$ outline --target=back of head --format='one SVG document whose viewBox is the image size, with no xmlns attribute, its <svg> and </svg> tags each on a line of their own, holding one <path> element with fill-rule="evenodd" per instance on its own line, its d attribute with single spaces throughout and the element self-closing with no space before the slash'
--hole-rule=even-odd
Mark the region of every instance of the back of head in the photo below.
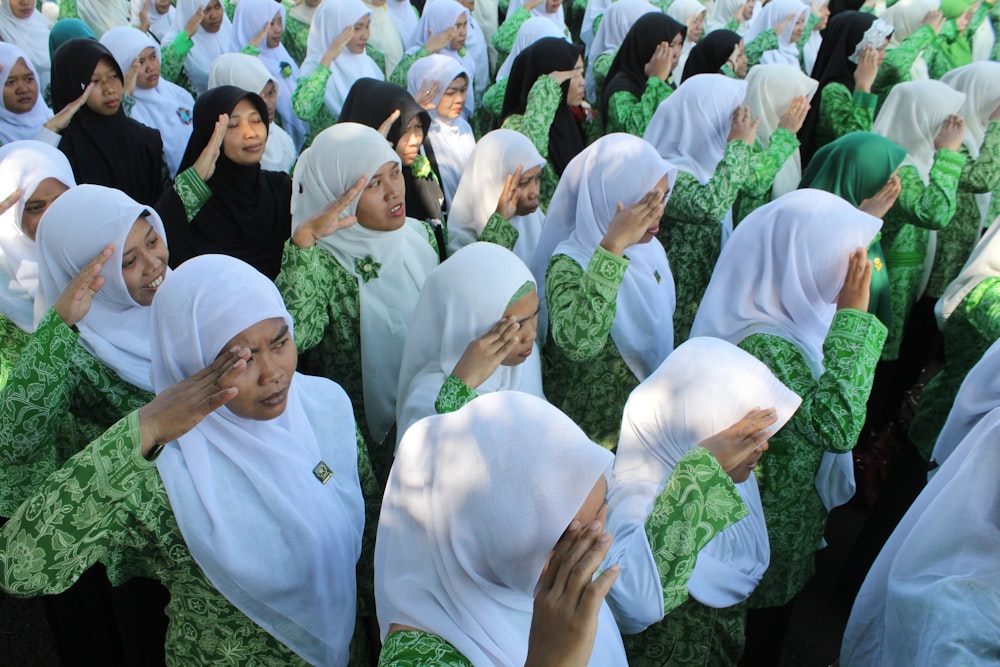
<svg viewBox="0 0 1000 667">
<path fill-rule="evenodd" d="M 875 195 L 902 163 L 907 151 L 885 137 L 871 132 L 852 132 L 826 145 L 817 152 L 805 170 L 799 187 L 822 190 L 837 195 L 857 208 L 865 200 Z"/>
</svg>

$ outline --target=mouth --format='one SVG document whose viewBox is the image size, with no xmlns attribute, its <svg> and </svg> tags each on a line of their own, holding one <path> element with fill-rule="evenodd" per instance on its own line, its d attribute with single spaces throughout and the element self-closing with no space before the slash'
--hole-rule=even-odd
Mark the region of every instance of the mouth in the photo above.
<svg viewBox="0 0 1000 667">
<path fill-rule="evenodd" d="M 405 215 L 405 207 L 403 202 L 400 202 L 389 209 L 389 215 L 392 217 L 399 217 Z"/>
<path fill-rule="evenodd" d="M 142 287 L 145 289 L 152 289 L 154 290 L 161 286 L 165 276 L 165 273 L 160 273 L 154 280 L 147 284 Z"/>
<path fill-rule="evenodd" d="M 521 352 L 518 356 L 519 356 L 526 359 L 532 355 L 534 345 L 528 347 L 525 351 Z"/>
<path fill-rule="evenodd" d="M 19 105 L 26 106 L 34 102 L 34 98 L 29 95 L 25 95 L 27 96 L 18 97 L 16 100 Z"/>
<path fill-rule="evenodd" d="M 112 99 L 104 102 L 104 106 L 110 109 L 117 109 L 120 104 L 120 100 L 116 99 Z"/>
<path fill-rule="evenodd" d="M 286 401 L 288 392 L 288 386 L 278 391 L 259 401 L 259 403 L 267 407 L 277 407 L 281 405 Z"/>
<path fill-rule="evenodd" d="M 659 230 L 659 226 L 658 225 L 647 229 L 646 233 L 651 236 L 655 236 L 654 237 L 658 234 Z"/>
<path fill-rule="evenodd" d="M 263 144 L 259 143 L 251 144 L 243 147 L 243 151 L 250 153 L 258 153 L 263 149 Z"/>
</svg>

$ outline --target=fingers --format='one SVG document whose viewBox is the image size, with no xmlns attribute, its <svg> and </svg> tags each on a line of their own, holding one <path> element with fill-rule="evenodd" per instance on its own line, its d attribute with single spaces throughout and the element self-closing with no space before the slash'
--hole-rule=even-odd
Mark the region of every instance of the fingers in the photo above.
<svg viewBox="0 0 1000 667">
<path fill-rule="evenodd" d="M 392 126 L 396 121 L 400 117 L 401 113 L 399 109 L 395 109 L 378 128 L 379 133 L 386 138 Z"/>
<path fill-rule="evenodd" d="M 593 520 L 577 538 L 566 553 L 560 559 L 555 578 L 550 588 L 551 594 L 560 597 L 570 588 L 580 589 L 591 581 L 593 573 L 600 564 L 604 556 L 596 557 L 602 548 L 605 554 L 610 545 L 610 535 L 603 534 L 603 524 Z M 597 552 L 590 552 L 596 544 L 600 544 Z"/>
<path fill-rule="evenodd" d="M 0 202 L 0 214 L 4 213 L 17 203 L 22 193 L 21 189 L 15 189 L 13 192 Z"/>
<path fill-rule="evenodd" d="M 228 129 L 229 115 L 227 114 L 220 114 L 217 121 L 211 137 L 209 143 L 217 149 L 220 149 L 223 143 L 226 131 Z"/>
<path fill-rule="evenodd" d="M 77 274 L 72 283 L 78 283 L 76 287 L 80 289 L 81 285 L 89 284 L 93 278 L 97 276 L 103 268 L 104 264 L 110 257 L 114 247 L 112 244 L 109 244 Z"/>
<path fill-rule="evenodd" d="M 95 85 L 93 82 L 87 85 L 80 97 L 77 98 L 74 102 L 69 105 L 72 109 L 72 113 L 74 113 L 84 105 Z"/>
<path fill-rule="evenodd" d="M 578 538 L 582 533 L 584 527 L 579 521 L 574 519 L 567 528 L 557 542 L 550 554 L 539 580 L 538 589 L 539 593 L 551 590 L 561 563 Z"/>
</svg>

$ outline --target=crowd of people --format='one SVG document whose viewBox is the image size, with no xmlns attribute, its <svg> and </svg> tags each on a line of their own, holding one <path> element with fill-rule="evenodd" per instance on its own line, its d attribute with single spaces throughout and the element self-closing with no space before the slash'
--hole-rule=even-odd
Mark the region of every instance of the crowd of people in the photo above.
<svg viewBox="0 0 1000 667">
<path fill-rule="evenodd" d="M 983 0 L 431 0 L 0 0 L 0 591 L 43 600 L 63 664 L 564 666 L 779 665 L 798 596 L 814 576 L 830 511 L 849 502 L 869 503 L 869 520 L 843 586 L 853 605 L 839 660 L 844 666 L 990 664 L 1000 661 L 1000 454 L 1000 109 L 1000 4 Z"/>
</svg>

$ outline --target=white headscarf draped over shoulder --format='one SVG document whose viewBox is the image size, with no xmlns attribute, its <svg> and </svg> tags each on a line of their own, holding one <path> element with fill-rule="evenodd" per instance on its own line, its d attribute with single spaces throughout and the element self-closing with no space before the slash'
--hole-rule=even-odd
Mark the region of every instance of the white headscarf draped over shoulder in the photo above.
<svg viewBox="0 0 1000 667">
<path fill-rule="evenodd" d="M 585 270 L 616 212 L 618 202 L 630 206 L 640 200 L 665 176 L 670 190 L 675 182 L 677 167 L 659 156 L 647 142 L 622 132 L 604 136 L 575 157 L 566 168 L 553 196 L 540 240 L 531 267 L 542 294 L 550 259 L 556 254 L 568 255 Z M 643 381 L 667 356 L 673 348 L 673 331 L 672 318 L 675 305 L 674 283 L 665 251 L 657 238 L 646 243 L 631 246 L 623 253 L 630 261 L 618 292 L 615 317 L 611 329 L 611 337 L 623 359 L 637 378 Z"/>
<path fill-rule="evenodd" d="M 521 666 L 526 659 L 535 587 L 550 552 L 600 478 L 608 473 L 613 456 L 590 440 L 568 417 L 543 399 L 510 390 L 480 396 L 457 411 L 425 418 L 406 431 L 387 484 L 381 512 L 375 554 L 375 592 L 379 623 L 384 637 L 392 623 L 412 626 L 444 638 L 474 665 Z M 621 667 L 627 664 L 618 629 L 606 603 L 601 609 L 590 666 Z"/>
<path fill-rule="evenodd" d="M 521 165 L 524 173 L 536 167 L 543 167 L 546 161 L 541 157 L 531 140 L 521 133 L 499 128 L 487 134 L 477 144 L 469 159 L 456 193 L 449 216 L 449 249 L 453 252 L 479 239 L 490 216 L 494 213 L 506 179 Z M 512 251 L 526 264 L 531 261 L 538 243 L 545 217 L 540 208 L 531 214 L 511 218 L 510 222 L 518 231 L 518 238 Z"/>
<path fill-rule="evenodd" d="M 63 290 L 109 243 L 114 244 L 114 250 L 99 274 L 105 282 L 93 299 L 88 314 L 77 324 L 82 345 L 124 380 L 141 389 L 152 390 L 150 375 L 149 307 L 138 304 L 129 293 L 122 272 L 122 260 L 126 238 L 139 217 L 147 221 L 162 243 L 167 244 L 162 222 L 155 210 L 138 203 L 119 190 L 97 185 L 84 184 L 70 189 L 51 204 L 43 215 L 36 236 L 40 270 L 40 294 L 35 303 L 35 320 L 36 324 L 58 298 Z M 170 278 L 170 270 L 166 269 L 166 280 Z"/>
<path fill-rule="evenodd" d="M 397 406 L 397 438 L 401 439 L 407 428 L 422 418 L 436 413 L 435 402 L 443 384 L 461 358 L 470 342 L 488 332 L 500 319 L 511 305 L 535 288 L 533 276 L 527 266 L 508 250 L 497 244 L 478 242 L 462 248 L 429 274 L 423 286 L 408 332 L 401 365 Z M 536 346 L 531 355 L 518 366 L 501 366 L 485 381 L 474 389 L 479 395 L 499 391 L 520 391 L 543 397 L 539 354 Z"/>
<path fill-rule="evenodd" d="M 29 70 L 33 75 L 38 85 L 38 94 L 34 105 L 31 110 L 24 113 L 15 113 L 7 109 L 5 105 L 0 102 L 0 144 L 6 144 L 20 140 L 31 140 L 37 137 L 42 126 L 46 122 L 53 116 L 52 111 L 45 104 L 42 94 L 44 87 L 42 80 L 31 59 L 19 47 L 0 41 L 0 78 L 6 81 L 17 61 L 22 58 Z M 8 4 L 4 3 L 2 7 L 6 8 Z"/>
<path fill-rule="evenodd" d="M 763 363 L 731 343 L 714 338 L 691 338 L 677 348 L 654 373 L 634 389 L 626 403 L 609 495 L 609 526 L 615 539 L 607 561 L 624 563 L 625 579 L 617 581 L 611 595 L 624 592 L 619 584 L 632 583 L 630 569 L 652 561 L 644 555 L 649 548 L 644 529 L 646 519 L 680 459 L 706 438 L 731 426 L 757 406 L 775 407 L 778 421 L 769 429 L 773 435 L 792 417 L 802 399 L 780 382 Z M 698 553 L 696 565 L 687 587 L 694 599 L 713 608 L 729 607 L 746 599 L 755 589 L 768 566 L 770 553 L 764 514 L 754 473 L 736 487 L 749 514 L 717 535 Z M 660 582 L 654 567 L 647 575 Z"/>
<path fill-rule="evenodd" d="M 1000 276 L 1000 241 L 997 237 L 1000 233 L 1000 227 L 995 220 L 994 223 L 978 242 L 958 275 L 947 287 L 935 306 L 935 313 L 939 328 L 943 330 L 947 321 L 968 294 L 974 290 L 984 279 Z"/>
<path fill-rule="evenodd" d="M 804 74 L 800 68 L 785 64 L 759 64 L 751 68 L 746 78 L 747 88 L 746 103 L 749 107 L 753 117 L 760 119 L 756 137 L 763 149 L 767 147 L 774 132 L 778 129 L 781 118 L 796 97 L 804 96 L 810 101 L 818 88 L 818 82 Z M 798 188 L 802 178 L 802 172 L 800 152 L 797 147 L 793 154 L 784 164 L 776 176 L 771 190 L 773 199 Z"/>
<path fill-rule="evenodd" d="M 273 420 L 243 418 L 222 406 L 184 435 L 167 445 L 156 462 L 185 543 L 197 564 L 220 593 L 258 625 L 309 663 L 320 665 L 347 664 L 356 604 L 355 566 L 360 555 L 365 509 L 358 476 L 356 435 L 351 404 L 343 390 L 331 380 L 294 374 L 289 380 L 285 411 Z M 258 323 L 273 318 L 283 319 L 291 334 L 293 323 L 274 284 L 249 265 L 229 256 L 203 255 L 185 262 L 161 289 L 154 301 L 148 334 L 152 340 L 154 389 L 159 393 L 210 365 L 234 337 Z M 322 462 L 334 473 L 325 483 L 313 471 Z"/>
<path fill-rule="evenodd" d="M 661 11 L 646 0 L 618 0 L 607 9 L 595 36 L 587 51 L 586 86 L 587 99 L 594 100 L 598 99 L 598 93 L 593 68 L 595 62 L 599 56 L 608 53 L 614 54 L 622 43 L 632 26 L 640 17 L 648 13 Z"/>
<path fill-rule="evenodd" d="M 212 64 L 217 57 L 232 50 L 232 24 L 223 10 L 222 24 L 216 33 L 208 33 L 200 24 L 192 39 L 194 45 L 188 53 L 184 62 L 184 68 L 195 94 L 199 95 L 207 90 L 207 80 Z M 170 45 L 184 29 L 188 20 L 197 13 L 199 8 L 208 4 L 205 0 L 177 0 L 172 31 L 161 43 Z"/>
<path fill-rule="evenodd" d="M 370 14 L 370 10 L 359 0 L 325 0 L 317 9 L 312 21 L 307 40 L 307 53 L 302 66 L 302 77 L 309 76 L 320 63 L 323 56 L 333 41 L 348 27 Z M 331 72 L 327 82 L 324 100 L 327 110 L 335 117 L 339 117 L 344 103 L 354 82 L 361 78 L 384 80 L 385 76 L 373 59 L 365 53 L 355 54 L 345 47 L 329 67 Z"/>
<path fill-rule="evenodd" d="M 438 256 L 428 239 L 428 232 L 423 223 L 407 217 L 401 228 L 393 231 L 377 231 L 355 224 L 318 240 L 318 245 L 331 254 L 345 271 L 358 278 L 360 309 L 360 332 L 365 410 L 371 435 L 380 443 L 388 434 L 396 417 L 396 394 L 403 346 L 410 321 L 424 280 L 437 264 Z M 292 215 L 295 229 L 326 205 L 342 195 L 364 174 L 370 178 L 386 163 L 400 164 L 400 159 L 382 135 L 370 127 L 355 123 L 338 123 L 320 133 L 298 161 L 293 180 Z M 375 276 L 362 272 L 361 265 L 379 265 Z M 345 215 L 354 215 L 357 201 L 348 206 Z"/>
<path fill-rule="evenodd" d="M 137 86 L 132 94 L 137 101 L 130 113 L 131 118 L 157 130 L 162 134 L 164 152 L 171 174 L 176 175 L 193 128 L 193 117 L 194 99 L 189 92 L 161 76 L 156 87 L 149 89 L 144 89 Z M 145 49 L 153 48 L 159 61 L 161 54 L 160 46 L 148 35 L 130 26 L 110 28 L 99 40 L 112 54 L 122 71 L 126 71 Z"/>
<path fill-rule="evenodd" d="M 257 57 L 240 53 L 222 54 L 212 65 L 208 83 L 209 89 L 224 85 L 232 85 L 260 95 L 273 78 L 265 66 Z M 290 172 L 298 154 L 293 141 L 289 134 L 280 126 L 272 122 L 269 126 L 265 152 L 260 164 L 262 169 L 268 171 L 281 171 Z M 274 84 L 280 88 L 280 84 L 276 80 Z"/>
<path fill-rule="evenodd" d="M 75 187 L 76 183 L 72 169 L 65 155 L 56 148 L 38 141 L 27 140 L 13 142 L 0 147 L 0 192 L 9 193 L 20 188 L 21 194 L 17 203 L 0 216 L 0 312 L 24 331 L 34 332 L 34 302 L 38 293 L 39 271 L 36 243 L 23 232 L 21 221 L 25 206 L 43 180 L 53 178 L 68 187 Z"/>
<path fill-rule="evenodd" d="M 48 43 L 49 34 L 53 23 L 36 8 L 26 20 L 15 17 L 10 7 L 10 0 L 1 0 L 0 5 L 0 38 L 6 43 L 23 51 L 30 62 L 29 66 L 34 68 L 39 85 L 40 94 L 49 85 L 51 66 Z M 7 62 L 3 62 L 5 72 L 9 75 L 10 69 Z"/>
</svg>

